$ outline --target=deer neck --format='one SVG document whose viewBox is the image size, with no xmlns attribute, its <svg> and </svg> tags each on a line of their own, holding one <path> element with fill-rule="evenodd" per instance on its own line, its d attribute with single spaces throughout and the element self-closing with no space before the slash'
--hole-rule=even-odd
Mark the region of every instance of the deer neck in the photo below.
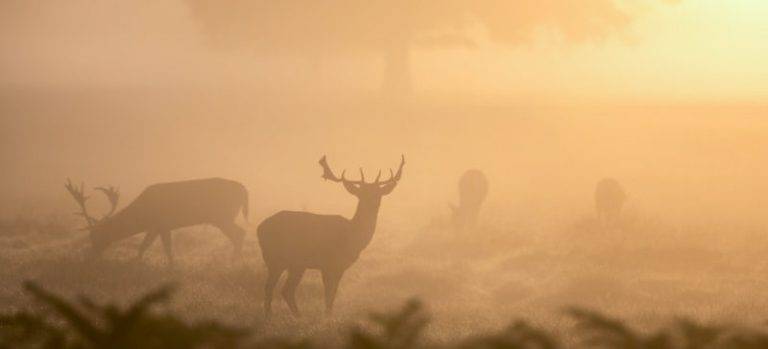
<svg viewBox="0 0 768 349">
<path fill-rule="evenodd" d="M 108 218 L 103 222 L 97 234 L 100 234 L 99 238 L 106 246 L 114 242 L 124 239 L 141 232 L 142 228 L 135 222 L 125 210 L 123 210 Z"/>
<path fill-rule="evenodd" d="M 380 203 L 380 199 L 368 201 L 366 200 L 359 200 L 355 214 L 351 221 L 355 242 L 361 249 L 365 248 L 371 241 L 376 227 Z"/>
</svg>

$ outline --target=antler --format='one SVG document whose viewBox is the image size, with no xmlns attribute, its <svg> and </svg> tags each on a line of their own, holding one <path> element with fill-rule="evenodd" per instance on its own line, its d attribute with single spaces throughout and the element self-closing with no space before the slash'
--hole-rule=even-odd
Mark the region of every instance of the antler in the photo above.
<svg viewBox="0 0 768 349">
<path fill-rule="evenodd" d="M 96 190 L 103 192 L 109 201 L 111 206 L 110 211 L 99 220 L 88 214 L 86 203 L 89 197 L 84 195 L 84 183 L 81 183 L 80 187 L 74 186 L 69 178 L 64 186 L 80 207 L 80 212 L 76 212 L 75 214 L 83 217 L 88 225 L 88 227 L 91 227 L 111 216 L 115 211 L 119 202 L 119 198 L 120 194 L 118 189 L 112 186 L 106 187 L 97 187 Z"/>
<path fill-rule="evenodd" d="M 110 203 L 111 207 L 108 213 L 104 215 L 102 219 L 104 219 L 112 215 L 115 211 L 118 205 L 120 195 L 119 191 L 120 190 L 113 186 L 106 187 L 100 187 L 94 188 L 104 193 L 107 197 Z"/>
<path fill-rule="evenodd" d="M 336 182 L 340 182 L 343 180 L 337 177 L 336 177 L 332 170 L 330 168 L 327 163 L 326 156 L 324 155 L 319 161 L 319 163 L 323 169 L 323 173 L 322 178 L 326 180 L 330 180 Z M 343 178 L 343 174 L 342 172 L 342 176 Z"/>
<path fill-rule="evenodd" d="M 74 186 L 68 177 L 65 187 L 70 194 L 80 207 L 81 211 L 73 213 L 76 215 L 82 216 L 86 221 L 89 227 L 94 225 L 98 221 L 92 217 L 88 214 L 86 206 L 86 201 L 90 198 L 84 195 L 84 183 L 81 183 L 79 189 L 75 184 Z"/>
<path fill-rule="evenodd" d="M 390 177 L 389 179 L 385 181 L 380 183 L 381 184 L 385 184 L 391 182 L 395 182 L 399 181 L 402 175 L 403 165 L 404 167 L 405 162 L 404 155 L 401 155 L 401 162 L 399 166 L 398 170 L 395 175 L 390 167 Z M 379 183 L 378 178 L 377 176 L 376 184 L 377 183 Z M 380 171 L 379 174 L 380 176 Z"/>
<path fill-rule="evenodd" d="M 361 181 L 350 181 L 345 178 L 345 171 L 346 170 L 342 171 L 341 177 L 336 177 L 335 175 L 327 163 L 326 156 L 324 155 L 319 162 L 323 169 L 323 173 L 322 178 L 326 180 L 330 180 L 336 182 L 341 182 L 351 184 L 364 184 L 364 178 L 362 168 L 360 169 L 361 175 Z"/>
<path fill-rule="evenodd" d="M 323 169 L 323 173 L 322 178 L 336 182 L 341 182 L 351 184 L 366 184 L 363 170 L 361 167 L 360 170 L 361 180 L 357 181 L 350 181 L 345 178 L 345 172 L 343 170 L 340 178 L 335 176 L 335 175 L 327 163 L 326 156 L 324 155 L 319 162 Z M 394 181 L 395 182 L 399 181 L 402 174 L 402 170 L 405 163 L 404 155 L 401 155 L 401 162 L 399 166 L 398 170 L 396 174 L 390 168 L 390 177 L 387 181 L 380 182 L 381 172 L 380 170 L 373 184 L 386 184 Z"/>
</svg>

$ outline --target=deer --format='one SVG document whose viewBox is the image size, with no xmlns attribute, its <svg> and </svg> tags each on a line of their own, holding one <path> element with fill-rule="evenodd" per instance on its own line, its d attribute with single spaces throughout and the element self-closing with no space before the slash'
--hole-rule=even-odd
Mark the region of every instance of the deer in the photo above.
<svg viewBox="0 0 768 349">
<path fill-rule="evenodd" d="M 467 228 L 474 228 L 476 224 L 483 203 L 487 195 L 489 184 L 486 176 L 482 171 L 475 169 L 469 169 L 461 177 L 458 184 L 459 194 L 459 200 L 458 205 L 450 205 L 452 212 L 452 221 L 455 229 L 461 231 Z"/>
<path fill-rule="evenodd" d="M 116 212 L 120 195 L 119 191 L 114 187 L 100 187 L 94 188 L 105 194 L 111 206 L 110 210 L 101 218 L 97 218 L 88 213 L 86 202 L 90 198 L 85 195 L 85 186 L 83 182 L 78 188 L 68 179 L 65 187 L 81 209 L 75 214 L 83 217 L 88 225 L 83 229 L 90 232 L 91 247 L 86 256 L 90 259 L 100 256 L 109 246 L 116 242 L 138 234 L 146 233 L 140 245 L 136 259 L 141 260 L 145 252 L 157 238 L 161 238 L 168 265 L 172 267 L 174 263 L 172 247 L 171 231 L 178 228 L 203 224 L 210 224 L 220 229 L 234 245 L 234 256 L 240 255 L 245 234 L 245 230 L 235 224 L 235 219 L 241 211 L 246 221 L 248 217 L 248 196 L 246 188 L 238 182 L 219 178 L 202 179 L 154 184 L 144 189 L 137 198 L 121 210 Z"/>
<path fill-rule="evenodd" d="M 594 195 L 596 213 L 599 223 L 605 228 L 614 227 L 618 222 L 622 208 L 627 198 L 627 196 L 619 182 L 612 178 L 604 178 L 597 183 Z"/>
<path fill-rule="evenodd" d="M 364 172 L 360 168 L 360 181 L 348 180 L 345 176 L 346 171 L 342 171 L 340 178 L 336 176 L 323 156 L 319 162 L 323 170 L 322 178 L 327 181 L 341 183 L 348 193 L 356 197 L 358 201 L 354 216 L 350 219 L 337 215 L 322 215 L 308 212 L 290 211 L 281 211 L 265 219 L 257 228 L 257 234 L 267 272 L 264 291 L 264 312 L 267 319 L 271 318 L 273 292 L 278 281 L 284 272 L 289 272 L 281 294 L 294 317 L 299 317 L 299 311 L 295 298 L 296 290 L 306 270 L 317 270 L 321 271 L 325 300 L 325 310 L 327 315 L 331 315 L 339 284 L 346 270 L 357 261 L 361 253 L 371 243 L 375 230 L 382 197 L 391 193 L 397 185 L 402 175 L 405 158 L 401 155 L 401 162 L 396 173 L 390 170 L 390 179 L 381 181 L 381 170 L 373 182 L 366 182 Z"/>
</svg>

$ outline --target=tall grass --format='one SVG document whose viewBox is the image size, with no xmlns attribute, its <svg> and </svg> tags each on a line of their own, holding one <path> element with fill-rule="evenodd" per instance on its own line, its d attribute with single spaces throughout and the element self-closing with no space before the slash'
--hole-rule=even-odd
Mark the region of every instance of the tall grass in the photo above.
<svg viewBox="0 0 768 349">
<path fill-rule="evenodd" d="M 318 348 L 326 346 L 305 338 L 280 337 L 267 339 L 263 332 L 229 326 L 211 320 L 191 323 L 174 314 L 162 305 L 171 301 L 172 287 L 162 287 L 146 294 L 125 307 L 109 304 L 98 304 L 84 295 L 72 300 L 50 292 L 34 283 L 26 282 L 23 287 L 36 305 L 18 311 L 0 314 L 0 347 L 5 348 Z M 566 333 L 556 334 L 548 330 L 531 325 L 523 320 L 517 320 L 505 329 L 494 333 L 480 334 L 452 343 L 430 343 L 425 335 L 428 330 L 429 316 L 419 300 L 410 300 L 401 309 L 388 313 L 372 313 L 367 322 L 350 328 L 342 340 L 332 347 L 356 349 L 445 348 L 475 349 L 510 348 L 538 348 L 542 349 L 573 348 L 685 349 L 706 348 L 768 348 L 768 328 L 752 328 L 735 325 L 705 325 L 689 319 L 680 319 L 650 331 L 639 331 L 625 322 L 593 311 L 577 308 L 567 309 L 564 314 L 574 326 Z"/>
</svg>

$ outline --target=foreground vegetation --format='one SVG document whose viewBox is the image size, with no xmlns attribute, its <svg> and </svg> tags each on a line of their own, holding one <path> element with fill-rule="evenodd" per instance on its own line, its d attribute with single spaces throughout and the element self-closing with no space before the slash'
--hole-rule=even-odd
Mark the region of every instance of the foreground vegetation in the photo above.
<svg viewBox="0 0 768 349">
<path fill-rule="evenodd" d="M 110 304 L 97 304 L 85 295 L 70 301 L 33 283 L 26 282 L 23 289 L 36 301 L 36 306 L 0 315 L 0 347 L 17 348 L 298 348 L 326 347 L 303 338 L 271 338 L 263 333 L 258 334 L 252 329 L 237 328 L 212 321 L 189 322 L 160 307 L 171 299 L 172 288 L 164 287 L 148 293 L 126 307 Z M 367 325 L 353 326 L 348 330 L 342 342 L 334 346 L 346 348 L 496 348 L 750 348 L 768 348 L 768 328 L 750 328 L 734 325 L 706 325 L 687 319 L 681 319 L 668 326 L 651 331 L 639 331 L 619 320 L 607 317 L 599 313 L 577 308 L 567 309 L 566 314 L 573 323 L 570 333 L 558 335 L 520 320 L 498 332 L 480 335 L 448 344 L 430 343 L 423 338 L 429 322 L 426 312 L 419 301 L 413 299 L 397 312 L 371 314 Z"/>
<path fill-rule="evenodd" d="M 452 233 L 439 218 L 431 225 L 389 214 L 381 221 L 381 230 L 343 284 L 335 316 L 323 317 L 320 275 L 310 272 L 297 297 L 305 316 L 293 320 L 283 302 L 276 302 L 275 316 L 267 323 L 262 314 L 264 265 L 253 233 L 247 238 L 242 260 L 231 260 L 231 245 L 217 230 L 202 226 L 180 230 L 173 236 L 179 263 L 172 269 L 167 267 L 160 246 L 154 246 L 143 260 L 134 259 L 140 239 L 129 239 L 116 245 L 98 262 L 82 260 L 82 252 L 88 245 L 87 235 L 75 230 L 77 222 L 35 219 L 17 229 L 0 228 L 0 312 L 3 316 L 0 347 L 97 348 L 185 348 L 189 347 L 344 348 L 702 348 L 767 347 L 765 330 L 737 325 L 761 323 L 768 308 L 764 256 L 768 243 L 763 232 L 732 225 L 674 225 L 639 214 L 627 214 L 621 231 L 604 234 L 589 217 L 539 219 L 527 214 L 506 216 L 489 210 L 491 222 L 469 233 Z M 29 284 L 19 287 L 26 280 L 33 280 L 44 288 Z M 424 304 L 406 301 L 415 294 Z M 401 311 L 389 312 L 405 304 Z M 370 309 L 379 315 L 368 316 Z"/>
</svg>

